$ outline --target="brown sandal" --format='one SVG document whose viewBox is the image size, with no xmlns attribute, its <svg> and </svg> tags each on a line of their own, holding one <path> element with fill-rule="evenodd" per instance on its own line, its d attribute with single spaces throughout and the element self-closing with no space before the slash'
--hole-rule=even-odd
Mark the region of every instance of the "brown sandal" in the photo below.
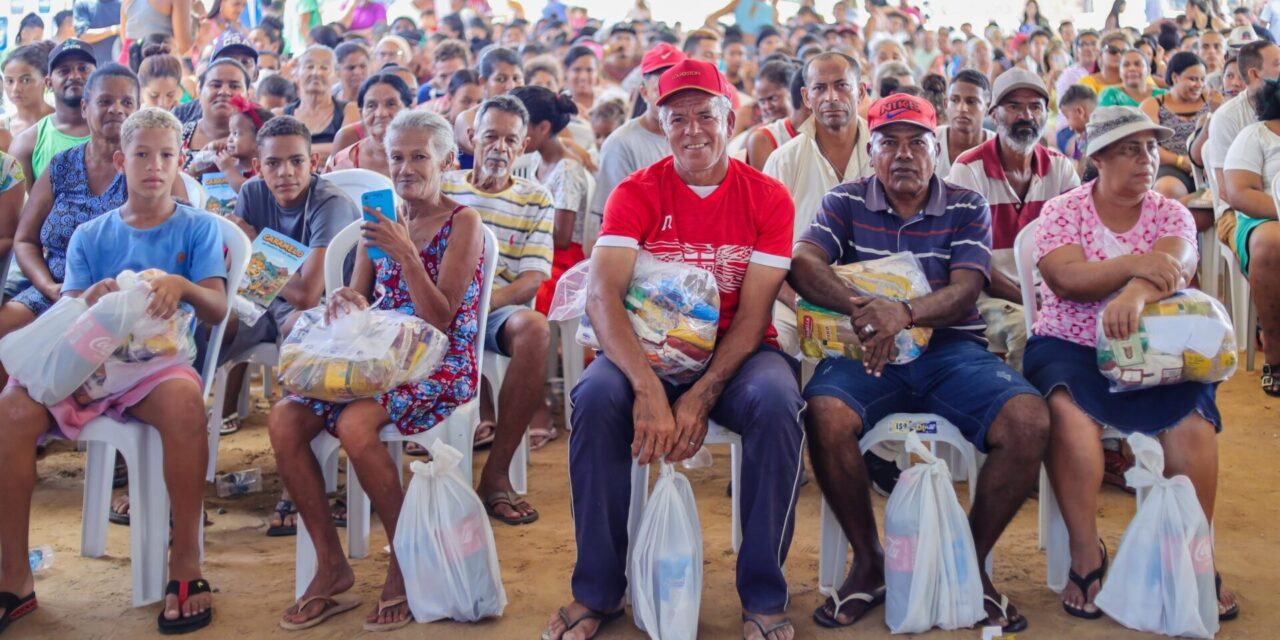
<svg viewBox="0 0 1280 640">
<path fill-rule="evenodd" d="M 488 515 L 506 524 L 514 526 L 531 523 L 537 520 L 539 515 L 536 510 L 526 516 L 510 517 L 502 516 L 497 511 L 498 506 L 506 505 L 514 511 L 519 512 L 519 504 L 528 505 L 527 501 L 523 500 L 515 492 L 498 491 L 489 495 L 484 502 L 486 511 Z"/>
</svg>

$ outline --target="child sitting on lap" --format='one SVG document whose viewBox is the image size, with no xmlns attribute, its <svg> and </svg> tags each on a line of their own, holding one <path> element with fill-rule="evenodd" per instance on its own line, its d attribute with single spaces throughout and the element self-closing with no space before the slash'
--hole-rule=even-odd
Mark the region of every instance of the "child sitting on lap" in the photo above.
<svg viewBox="0 0 1280 640">
<path fill-rule="evenodd" d="M 200 575 L 199 527 L 202 523 L 202 495 L 208 452 L 201 381 L 191 366 L 183 364 L 156 372 L 128 390 L 81 406 L 73 397 L 48 407 L 33 401 L 20 381 L 12 378 L 0 397 L 0 413 L 5 423 L 0 432 L 0 526 L 0 632 L 13 621 L 36 609 L 33 579 L 27 561 L 29 514 L 36 476 L 35 443 L 54 425 L 65 436 L 74 440 L 89 421 L 102 415 L 121 420 L 129 417 L 157 428 L 163 445 L 164 475 L 172 506 L 172 541 L 165 601 L 157 622 L 162 633 L 183 633 L 207 626 L 212 618 L 210 586 Z M 160 269 L 167 274 L 151 282 L 149 315 L 169 319 L 182 307 L 192 310 L 201 321 L 216 325 L 226 314 L 225 270 L 220 229 L 215 217 L 175 202 L 170 194 L 181 156 L 181 123 L 167 111 L 151 108 L 137 111 L 124 122 L 115 162 L 126 177 L 128 196 L 123 206 L 79 227 L 69 242 L 63 296 L 83 297 L 90 305 L 118 287 L 114 277 L 125 270 Z"/>
</svg>

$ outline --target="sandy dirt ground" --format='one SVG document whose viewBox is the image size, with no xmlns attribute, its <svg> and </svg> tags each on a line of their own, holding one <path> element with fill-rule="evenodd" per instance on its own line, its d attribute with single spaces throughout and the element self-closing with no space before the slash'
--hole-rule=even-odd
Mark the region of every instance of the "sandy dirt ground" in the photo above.
<svg viewBox="0 0 1280 640">
<path fill-rule="evenodd" d="M 352 592 L 366 604 L 308 632 L 291 634 L 276 626 L 281 613 L 291 602 L 294 568 L 294 538 L 265 538 L 266 518 L 280 485 L 265 428 L 262 402 L 244 430 L 223 440 L 219 466 L 225 471 L 259 466 L 266 479 L 266 492 L 236 499 L 218 499 L 210 484 L 206 502 L 213 524 L 207 528 L 205 575 L 217 590 L 214 624 L 193 638 L 346 637 L 360 634 L 363 615 L 375 605 L 388 556 L 381 551 L 387 539 L 375 519 L 369 557 L 353 562 L 358 582 Z M 1273 463 L 1280 455 L 1280 402 L 1267 398 L 1258 387 L 1256 373 L 1239 372 L 1218 394 L 1227 427 L 1220 439 L 1221 465 L 1216 535 L 1218 566 L 1230 587 L 1238 591 L 1243 615 L 1222 627 L 1222 638 L 1280 638 L 1280 609 L 1269 601 L 1280 593 L 1275 551 L 1280 542 L 1280 467 Z M 120 638 L 157 637 L 154 620 L 160 606 L 131 609 L 128 530 L 111 525 L 106 558 L 91 559 L 78 556 L 84 456 L 67 443 L 55 443 L 40 461 L 31 536 L 32 544 L 49 544 L 56 551 L 55 567 L 37 577 L 40 610 L 9 628 L 8 638 Z M 386 636 L 390 638 L 536 638 L 557 607 L 570 601 L 569 584 L 575 550 L 567 480 L 567 437 L 563 435 L 531 458 L 529 501 L 542 512 L 540 521 L 523 527 L 494 526 L 509 604 L 502 619 L 471 625 L 447 622 L 413 626 Z M 1110 620 L 1084 621 L 1068 617 L 1045 585 L 1044 555 L 1036 549 L 1036 503 L 1028 500 L 995 550 L 995 579 L 1031 622 L 1021 638 L 1140 638 Z M 705 574 L 699 636 L 716 639 L 741 637 L 730 535 L 730 503 L 724 492 L 729 476 L 727 448 L 718 447 L 714 467 L 690 472 L 704 529 Z M 787 569 L 791 591 L 790 612 L 800 638 L 889 638 L 881 610 L 849 629 L 828 632 L 813 624 L 810 613 L 823 601 L 816 589 L 819 542 L 819 490 L 813 482 L 802 489 Z M 1114 488 L 1103 489 L 1099 526 L 1113 553 L 1134 510 L 1134 499 Z M 602 633 L 604 638 L 643 638 L 627 617 Z M 929 637 L 979 638 L 977 629 L 948 633 L 934 631 Z M 883 525 L 884 500 L 877 498 L 877 519 Z M 477 472 L 486 456 L 477 455 Z"/>
</svg>

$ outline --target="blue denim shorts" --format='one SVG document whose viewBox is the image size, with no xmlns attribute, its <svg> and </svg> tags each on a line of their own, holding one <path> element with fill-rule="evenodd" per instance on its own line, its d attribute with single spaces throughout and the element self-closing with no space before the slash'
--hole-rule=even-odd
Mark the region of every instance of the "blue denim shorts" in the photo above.
<svg viewBox="0 0 1280 640">
<path fill-rule="evenodd" d="M 933 342 L 922 356 L 910 363 L 886 366 L 879 378 L 867 374 L 861 362 L 842 357 L 825 359 L 819 365 L 803 393 L 806 400 L 819 396 L 830 396 L 841 400 L 858 414 L 864 425 L 863 433 L 890 414 L 902 412 L 937 414 L 954 424 L 979 451 L 986 453 L 986 433 L 1006 403 L 1015 396 L 1025 394 L 1041 397 L 1040 393 L 1014 370 L 976 341 L 960 338 L 952 338 L 943 342 Z"/>
<path fill-rule="evenodd" d="M 484 347 L 485 351 L 510 357 L 510 355 L 502 350 L 499 339 L 501 329 L 513 314 L 522 310 L 526 310 L 530 308 L 522 305 L 509 305 L 500 308 L 492 309 L 488 312 Z"/>
</svg>

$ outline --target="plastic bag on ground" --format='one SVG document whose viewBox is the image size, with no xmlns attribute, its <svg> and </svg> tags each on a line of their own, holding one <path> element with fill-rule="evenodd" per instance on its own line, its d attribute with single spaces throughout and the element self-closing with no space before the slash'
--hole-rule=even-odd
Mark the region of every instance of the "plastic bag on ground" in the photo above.
<svg viewBox="0 0 1280 640">
<path fill-rule="evenodd" d="M 913 432 L 905 439 L 906 455 L 914 454 L 923 461 L 904 470 L 888 501 L 885 518 L 886 623 L 893 633 L 923 633 L 934 627 L 950 630 L 968 627 L 984 619 L 983 592 L 976 552 L 968 520 L 955 495 L 950 474 L 945 462 L 935 457 Z"/>
<path fill-rule="evenodd" d="M 908 300 L 928 294 L 932 289 L 918 260 L 910 252 L 900 252 L 879 259 L 835 266 L 834 271 L 851 289 L 853 295 L 866 296 L 892 300 Z M 802 354 L 809 362 L 817 362 L 827 357 L 846 357 L 857 360 L 862 357 L 862 348 L 850 317 L 821 307 L 798 297 L 796 306 L 797 324 Z M 918 358 L 927 348 L 933 330 L 924 326 L 900 331 L 895 337 L 895 352 L 891 364 L 904 364 Z"/>
<path fill-rule="evenodd" d="M 502 615 L 507 601 L 501 578 L 494 536 L 483 504 L 458 466 L 464 456 L 437 438 L 429 447 L 431 462 L 414 461 L 410 466 L 413 475 L 404 499 L 393 542 L 396 558 L 403 574 L 409 606 L 415 620 L 420 623 L 444 619 L 469 622 Z"/>
<path fill-rule="evenodd" d="M 1185 475 L 1164 478 L 1164 454 L 1157 440 L 1141 434 L 1131 434 L 1128 441 L 1136 459 L 1135 465 L 1124 474 L 1128 485 L 1147 493 L 1125 532 L 1104 584 L 1095 599 L 1095 605 L 1122 625 L 1136 630 L 1173 636 L 1212 638 L 1219 628 L 1211 529 L 1190 481 Z"/>
<path fill-rule="evenodd" d="M 624 301 L 632 327 L 656 374 L 674 383 L 689 382 L 707 365 L 714 351 L 719 321 L 719 293 L 713 273 L 684 263 L 662 261 L 642 250 L 638 255 L 629 289 Z M 590 277 L 590 261 L 584 261 L 564 273 L 558 282 L 548 318 L 553 321 L 582 318 L 576 338 L 579 344 L 596 349 L 601 348 L 585 311 L 587 288 Z"/>
<path fill-rule="evenodd" d="M 687 478 L 664 460 L 652 493 L 645 507 L 630 555 L 629 585 L 635 623 L 654 640 L 682 640 L 697 637 L 701 595 L 703 558 L 701 530 L 695 500 Z"/>
<path fill-rule="evenodd" d="M 324 319 L 324 307 L 318 307 L 302 313 L 281 349 L 281 383 L 287 390 L 305 397 L 333 402 L 347 402 L 384 393 L 401 385 L 426 379 L 437 369 L 448 349 L 448 339 L 442 332 L 415 316 L 393 310 L 362 309 L 352 310 L 327 324 Z"/>
<path fill-rule="evenodd" d="M 116 350 L 123 345 L 148 306 L 149 289 L 144 283 L 130 281 L 127 286 L 122 281 L 120 290 L 105 294 L 91 307 L 81 299 L 62 298 L 31 324 L 7 336 L 0 343 L 0 358 L 9 374 L 22 382 L 31 398 L 45 405 L 55 404 L 69 397 L 103 366 Z"/>
<path fill-rule="evenodd" d="M 1219 301 L 1199 290 L 1186 288 L 1163 300 L 1146 305 L 1141 314 L 1138 332 L 1123 340 L 1110 340 L 1105 337 L 1101 311 L 1098 317 L 1097 348 L 1097 362 L 1100 371 L 1110 382 L 1111 392 L 1121 392 L 1191 381 L 1206 383 L 1221 382 L 1235 373 L 1238 359 L 1235 331 L 1225 309 Z"/>
</svg>

